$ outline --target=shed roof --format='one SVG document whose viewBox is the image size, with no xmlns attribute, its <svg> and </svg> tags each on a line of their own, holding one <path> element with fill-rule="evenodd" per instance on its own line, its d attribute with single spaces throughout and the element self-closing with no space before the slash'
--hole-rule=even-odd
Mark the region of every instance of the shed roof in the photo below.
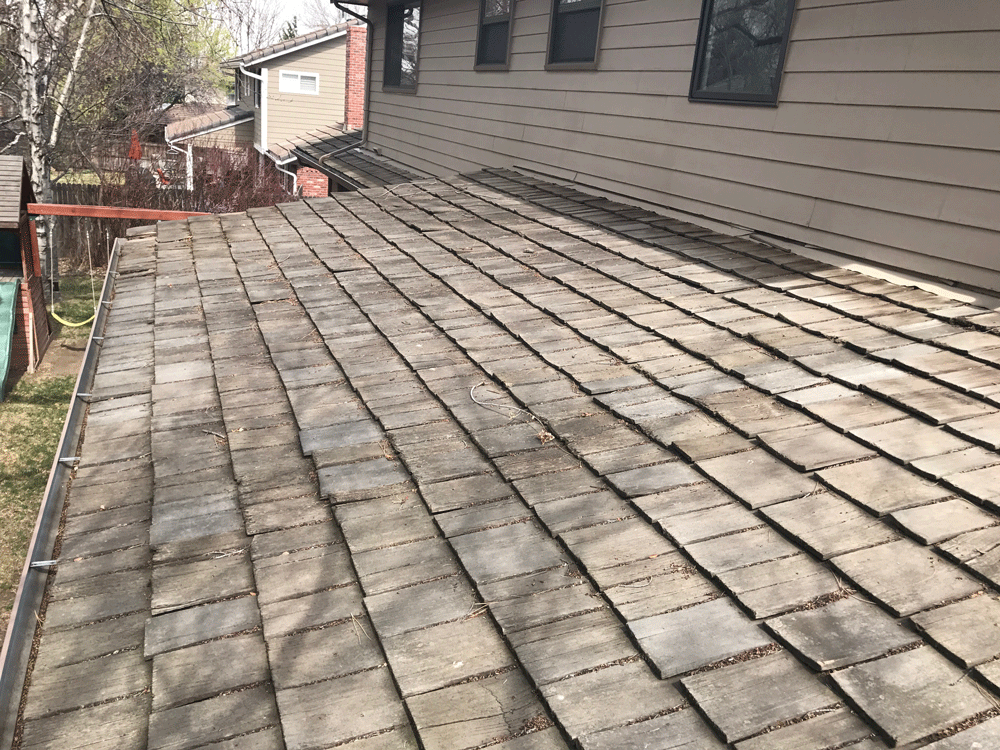
<svg viewBox="0 0 1000 750">
<path fill-rule="evenodd" d="M 26 703 L 22 746 L 190 748 L 479 748 L 727 748 L 731 749 L 998 747 L 1000 482 L 1000 313 L 886 282 L 508 171 L 493 171 L 165 224 L 125 243 L 82 447 Z"/>
<path fill-rule="evenodd" d="M 353 19 L 343 23 L 336 24 L 300 35 L 268 46 L 239 55 L 222 63 L 222 67 L 233 69 L 243 66 L 253 65 L 268 59 L 298 50 L 308 46 L 320 43 L 329 39 L 333 39 L 344 35 L 348 27 L 360 23 Z"/>
<path fill-rule="evenodd" d="M 362 131 L 358 130 L 345 133 L 337 127 L 324 127 L 272 146 L 270 152 L 278 162 L 297 160 L 321 171 L 350 188 L 357 189 L 369 188 L 413 182 L 424 177 L 393 160 L 383 157 L 362 145 Z"/>
<path fill-rule="evenodd" d="M 20 220 L 22 207 L 27 203 L 35 200 L 28 173 L 22 157 L 9 155 L 0 155 L 0 228 L 18 228 Z"/>
<path fill-rule="evenodd" d="M 165 139 L 169 141 L 175 141 L 188 138 L 248 121 L 254 119 L 254 111 L 241 105 L 234 105 L 225 108 L 197 115 L 168 123 L 164 130 Z"/>
</svg>

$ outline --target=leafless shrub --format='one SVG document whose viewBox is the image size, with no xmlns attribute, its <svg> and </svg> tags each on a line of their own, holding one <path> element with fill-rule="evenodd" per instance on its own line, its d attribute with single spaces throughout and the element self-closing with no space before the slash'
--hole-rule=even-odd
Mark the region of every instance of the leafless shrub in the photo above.
<svg viewBox="0 0 1000 750">
<path fill-rule="evenodd" d="M 294 200 L 288 189 L 287 177 L 276 170 L 270 162 L 250 147 L 243 149 L 202 148 L 195 150 L 192 191 L 186 189 L 185 164 L 183 158 L 160 162 L 164 165 L 151 170 L 147 164 L 124 158 L 104 160 L 96 172 L 97 184 L 58 185 L 56 200 L 61 203 L 213 213 L 227 213 Z M 104 266 L 114 239 L 123 236 L 128 228 L 149 223 L 135 220 L 64 217 L 58 220 L 56 234 L 64 264 L 70 267 Z"/>
</svg>

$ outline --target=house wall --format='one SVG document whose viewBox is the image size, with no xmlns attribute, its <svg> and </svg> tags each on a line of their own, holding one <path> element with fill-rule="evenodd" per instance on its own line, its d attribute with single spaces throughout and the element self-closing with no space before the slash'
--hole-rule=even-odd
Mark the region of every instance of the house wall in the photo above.
<svg viewBox="0 0 1000 750">
<path fill-rule="evenodd" d="M 244 95 L 240 83 L 242 76 L 240 72 L 235 71 L 235 85 L 236 103 L 254 112 L 254 119 L 248 123 L 242 123 L 235 127 L 242 128 L 238 135 L 234 133 L 233 138 L 248 138 L 250 145 L 261 143 L 261 108 L 255 107 L 254 98 L 251 91 Z M 251 66 L 248 70 L 260 75 L 260 69 Z M 212 143 L 197 143 L 194 145 L 216 145 Z"/>
<path fill-rule="evenodd" d="M 354 25 L 347 28 L 347 42 L 345 48 L 345 103 L 344 122 L 346 130 L 358 130 L 363 129 L 366 89 L 367 27 L 362 25 Z"/>
<path fill-rule="evenodd" d="M 15 314 L 16 318 L 14 335 L 12 343 L 11 372 L 33 372 L 48 348 L 51 337 L 42 287 L 42 280 L 38 277 L 34 277 L 22 283 L 20 289 L 20 300 L 16 307 Z"/>
<path fill-rule="evenodd" d="M 305 132 L 321 127 L 343 123 L 344 115 L 346 67 L 346 35 L 325 44 L 320 44 L 298 51 L 290 52 L 264 64 L 268 71 L 266 93 L 267 141 L 269 145 L 301 135 Z M 279 91 L 280 70 L 304 73 L 316 73 L 319 77 L 319 91 L 318 95 L 286 92 Z"/>
<path fill-rule="evenodd" d="M 224 129 L 217 130 L 204 135 L 198 136 L 184 141 L 185 144 L 190 143 L 196 147 L 237 148 L 252 146 L 254 142 L 254 121 L 245 121 Z"/>
<path fill-rule="evenodd" d="M 424 0 L 417 93 L 382 92 L 386 0 L 374 0 L 369 15 L 375 25 L 369 139 L 387 156 L 436 176 L 491 166 L 522 166 L 611 192 L 763 231 L 855 257 L 999 291 L 1000 179 L 1000 4 L 970 0 L 797 0 L 778 107 L 740 106 L 687 100 L 702 0 L 606 0 L 598 71 L 544 71 L 551 0 L 519 0 L 516 5 L 509 72 L 473 72 L 479 0 Z"/>
<path fill-rule="evenodd" d="M 51 335 L 44 295 L 40 262 L 38 256 L 37 239 L 27 222 L 23 222 L 21 229 L 24 277 L 20 287 L 20 298 L 15 308 L 15 329 L 12 342 L 11 363 L 11 372 L 32 372 L 37 367 L 51 340 Z"/>
<path fill-rule="evenodd" d="M 234 72 L 235 80 L 235 104 L 240 104 L 250 109 L 254 107 L 253 97 L 250 95 L 243 96 L 243 91 L 240 82 L 242 75 L 238 70 Z"/>
<path fill-rule="evenodd" d="M 302 197 L 306 198 L 313 197 L 327 197 L 329 193 L 329 179 L 324 173 L 310 167 L 300 167 L 296 171 L 298 184 Z"/>
</svg>

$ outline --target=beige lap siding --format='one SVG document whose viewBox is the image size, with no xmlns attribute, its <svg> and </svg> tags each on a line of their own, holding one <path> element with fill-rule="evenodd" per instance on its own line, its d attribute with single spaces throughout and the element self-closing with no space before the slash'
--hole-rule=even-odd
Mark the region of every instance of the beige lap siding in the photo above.
<svg viewBox="0 0 1000 750">
<path fill-rule="evenodd" d="M 197 147 L 233 148 L 252 146 L 254 139 L 254 123 L 250 121 L 245 121 L 229 127 L 215 131 L 190 139 L 190 143 Z"/>
<path fill-rule="evenodd" d="M 270 145 L 301 135 L 306 132 L 324 126 L 333 126 L 344 122 L 345 81 L 346 77 L 346 35 L 326 43 L 316 45 L 279 57 L 264 64 L 268 67 L 267 94 L 267 140 Z M 318 75 L 318 94 L 310 94 L 279 91 L 281 70 L 304 74 Z"/>
<path fill-rule="evenodd" d="M 374 0 L 370 11 L 375 24 L 370 139 L 385 155 L 436 176 L 488 166 L 523 166 L 617 193 L 753 228 L 857 257 L 1000 291 L 995 252 L 1000 236 L 1000 68 L 994 51 L 1000 46 L 1000 5 L 966 0 L 946 4 L 931 0 L 868 1 L 798 0 L 777 107 L 740 106 L 687 100 L 702 0 L 607 0 L 597 71 L 544 71 L 551 0 L 521 0 L 516 4 L 510 72 L 473 71 L 479 0 L 424 0 L 416 95 L 382 92 L 385 0 Z"/>
</svg>

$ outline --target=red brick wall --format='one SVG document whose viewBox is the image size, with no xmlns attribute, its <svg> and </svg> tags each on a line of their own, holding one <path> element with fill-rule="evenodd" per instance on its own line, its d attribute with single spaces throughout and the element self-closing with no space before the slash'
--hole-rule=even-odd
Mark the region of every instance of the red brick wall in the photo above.
<svg viewBox="0 0 1000 750">
<path fill-rule="evenodd" d="M 364 122 L 366 49 L 367 27 L 363 25 L 357 25 L 348 27 L 347 34 L 346 61 L 345 111 L 345 129 L 350 130 L 362 129 Z"/>
<path fill-rule="evenodd" d="M 36 276 L 29 279 L 27 285 L 28 293 L 22 292 L 22 298 L 25 304 L 30 306 L 33 312 L 34 332 L 33 330 L 35 363 L 31 366 L 36 368 L 51 342 L 51 333 L 43 288 L 43 278 Z"/>
<path fill-rule="evenodd" d="M 327 197 L 329 193 L 329 180 L 327 176 L 315 169 L 308 167 L 301 167 L 297 170 L 298 184 L 303 197 Z"/>
<path fill-rule="evenodd" d="M 38 365 L 50 342 L 51 334 L 44 295 L 37 242 L 33 223 L 22 225 L 22 260 L 25 278 L 20 285 L 20 298 L 15 307 L 15 329 L 12 344 L 11 372 L 33 371 Z"/>
<path fill-rule="evenodd" d="M 32 371 L 37 367 L 50 342 L 50 335 L 46 308 L 42 292 L 41 278 L 33 277 L 26 283 L 22 282 L 20 289 L 20 297 L 15 307 L 15 329 L 12 344 L 11 373 L 19 372 Z"/>
<path fill-rule="evenodd" d="M 20 287 L 20 300 L 16 303 L 14 312 L 15 318 L 10 369 L 10 374 L 21 373 L 31 369 L 31 363 L 29 359 L 28 337 L 26 334 L 28 330 L 28 310 L 30 310 L 30 295 L 27 291 L 23 282 Z"/>
</svg>

